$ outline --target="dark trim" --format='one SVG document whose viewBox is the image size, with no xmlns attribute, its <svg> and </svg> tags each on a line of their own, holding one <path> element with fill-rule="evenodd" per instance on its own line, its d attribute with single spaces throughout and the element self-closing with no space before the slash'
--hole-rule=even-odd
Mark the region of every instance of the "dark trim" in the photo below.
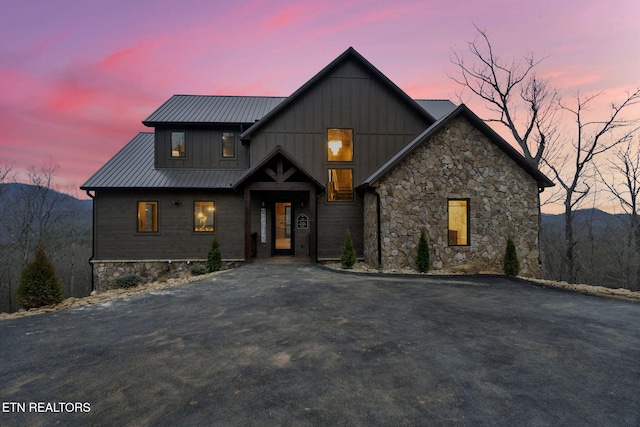
<svg viewBox="0 0 640 427">
<path fill-rule="evenodd" d="M 211 199 L 207 200 L 201 200 L 193 200 L 192 207 L 192 232 L 196 234 L 211 234 L 215 233 L 217 228 L 216 223 L 217 213 L 217 209 L 215 200 Z M 213 203 L 213 231 L 200 231 L 196 230 L 196 226 L 195 211 L 196 203 Z"/>
<path fill-rule="evenodd" d="M 189 147 L 188 140 L 188 131 L 179 129 L 170 129 L 169 132 L 169 147 L 168 160 L 172 161 L 179 160 L 187 160 L 189 156 L 188 157 L 189 152 L 188 145 Z M 173 133 L 184 133 L 184 156 L 173 156 L 172 152 L 173 152 Z"/>
<path fill-rule="evenodd" d="M 220 160 L 224 161 L 225 160 L 236 160 L 238 156 L 237 132 L 225 131 L 221 131 L 220 142 Z M 224 156 L 224 134 L 227 133 L 233 134 L 233 145 L 234 155 L 232 156 Z"/>
<path fill-rule="evenodd" d="M 454 197 L 446 199 L 447 203 L 447 247 L 467 247 L 471 246 L 471 232 L 470 228 L 471 210 L 471 204 L 469 198 L 459 198 Z M 450 226 L 449 205 L 450 201 L 466 201 L 466 221 L 467 235 L 466 244 L 450 244 L 449 237 Z"/>
<path fill-rule="evenodd" d="M 149 200 L 141 199 L 136 201 L 136 205 L 135 210 L 136 214 L 135 231 L 137 235 L 142 235 L 159 234 L 160 230 L 160 207 L 159 200 Z M 156 207 L 156 230 L 152 231 L 140 231 L 139 226 L 138 217 L 139 211 L 139 207 L 140 203 L 155 203 Z"/>
</svg>

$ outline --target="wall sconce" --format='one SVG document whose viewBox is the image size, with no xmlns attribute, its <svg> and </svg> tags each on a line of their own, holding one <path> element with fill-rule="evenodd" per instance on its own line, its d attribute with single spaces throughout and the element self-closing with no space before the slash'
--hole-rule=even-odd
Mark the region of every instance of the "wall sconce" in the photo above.
<svg viewBox="0 0 640 427">
<path fill-rule="evenodd" d="M 174 200 L 173 203 L 176 207 L 179 207 L 181 204 L 182 203 L 178 200 Z"/>
<path fill-rule="evenodd" d="M 300 203 L 300 207 L 303 208 L 304 208 L 304 201 L 301 201 Z"/>
<path fill-rule="evenodd" d="M 263 200 L 261 203 L 261 207 L 263 208 L 267 207 L 265 205 L 265 203 Z"/>
</svg>

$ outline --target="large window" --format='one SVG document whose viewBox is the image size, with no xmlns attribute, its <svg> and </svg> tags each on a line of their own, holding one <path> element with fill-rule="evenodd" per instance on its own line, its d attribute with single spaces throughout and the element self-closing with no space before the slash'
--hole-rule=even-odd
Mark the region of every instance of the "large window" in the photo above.
<svg viewBox="0 0 640 427">
<path fill-rule="evenodd" d="M 450 199 L 448 202 L 448 244 L 451 246 L 464 246 L 469 245 L 469 199 Z"/>
<path fill-rule="evenodd" d="M 213 201 L 195 201 L 194 204 L 194 231 L 199 232 L 214 232 L 215 205 Z"/>
<path fill-rule="evenodd" d="M 327 149 L 328 161 L 343 161 L 348 162 L 353 161 L 353 131 L 350 129 L 328 129 L 327 140 Z"/>
<path fill-rule="evenodd" d="M 353 169 L 328 169 L 328 183 L 327 187 L 328 201 L 332 202 L 347 201 L 353 201 Z"/>
<path fill-rule="evenodd" d="M 223 132 L 222 137 L 222 158 L 233 158 L 236 156 L 235 151 L 235 134 L 232 132 Z"/>
<path fill-rule="evenodd" d="M 171 158 L 182 158 L 186 157 L 186 136 L 185 132 L 171 132 Z"/>
<path fill-rule="evenodd" d="M 137 219 L 137 232 L 158 232 L 158 203 L 149 201 L 142 201 L 138 202 Z"/>
</svg>

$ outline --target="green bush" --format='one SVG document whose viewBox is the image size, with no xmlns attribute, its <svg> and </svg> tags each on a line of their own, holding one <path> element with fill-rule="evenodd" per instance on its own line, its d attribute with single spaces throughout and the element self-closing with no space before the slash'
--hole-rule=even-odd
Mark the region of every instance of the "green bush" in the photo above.
<svg viewBox="0 0 640 427">
<path fill-rule="evenodd" d="M 517 276 L 520 270 L 520 266 L 517 254 L 515 245 L 511 237 L 508 237 L 507 243 L 505 252 L 503 260 L 503 270 L 505 275 L 513 276 Z"/>
<path fill-rule="evenodd" d="M 347 269 L 351 269 L 356 261 L 356 254 L 350 234 L 349 228 L 347 229 L 345 238 L 341 254 L 341 262 L 342 268 Z"/>
<path fill-rule="evenodd" d="M 134 287 L 138 285 L 141 280 L 141 277 L 136 274 L 131 273 L 118 277 L 116 280 L 116 284 L 117 284 L 119 288 L 125 288 L 125 289 Z"/>
<path fill-rule="evenodd" d="M 423 229 L 420 236 L 419 242 L 417 248 L 417 260 L 416 258 L 417 269 L 419 272 L 424 273 L 428 272 L 429 268 L 430 261 L 429 256 L 429 250 L 425 230 Z"/>
<path fill-rule="evenodd" d="M 220 248 L 218 239 L 216 234 L 214 234 L 213 239 L 208 255 L 206 266 L 208 272 L 215 272 L 220 270 L 222 262 Z"/>
<path fill-rule="evenodd" d="M 193 265 L 192 265 L 190 270 L 192 275 L 195 276 L 206 274 L 208 271 L 206 266 L 202 264 L 195 264 Z"/>
<path fill-rule="evenodd" d="M 20 276 L 20 284 L 17 291 L 17 301 L 20 306 L 26 309 L 35 308 L 58 303 L 63 300 L 63 287 L 61 282 L 55 274 L 55 269 L 45 254 L 44 249 L 42 245 L 38 245 L 35 255 L 35 259 L 25 267 Z"/>
</svg>

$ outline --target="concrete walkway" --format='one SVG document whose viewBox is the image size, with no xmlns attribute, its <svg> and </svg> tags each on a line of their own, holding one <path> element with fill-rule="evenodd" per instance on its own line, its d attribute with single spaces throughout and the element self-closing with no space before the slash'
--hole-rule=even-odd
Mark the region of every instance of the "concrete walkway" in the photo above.
<svg viewBox="0 0 640 427">
<path fill-rule="evenodd" d="M 337 273 L 308 265 L 268 265 L 252 264 L 185 286 L 83 308 L 0 322 L 0 425 L 217 425 L 223 426 L 302 425 L 470 425 L 550 425 L 639 426 L 640 420 L 640 304 L 547 289 L 502 277 L 383 277 Z"/>
</svg>

